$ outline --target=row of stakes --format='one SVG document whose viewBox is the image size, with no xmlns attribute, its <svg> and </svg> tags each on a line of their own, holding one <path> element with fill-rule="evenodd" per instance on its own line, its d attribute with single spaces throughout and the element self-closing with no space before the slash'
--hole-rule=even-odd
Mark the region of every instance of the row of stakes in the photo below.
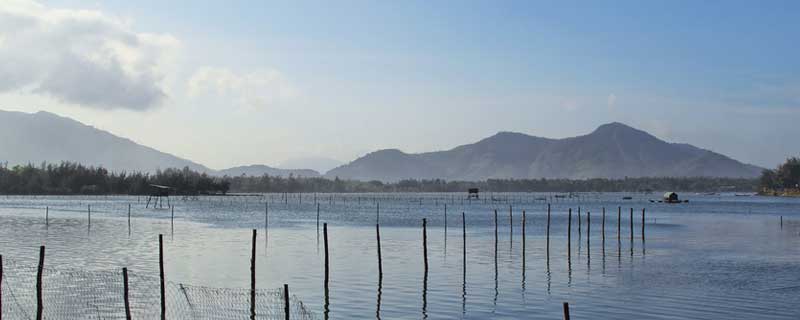
<svg viewBox="0 0 800 320">
<path fill-rule="evenodd" d="M 164 273 L 163 235 L 159 234 L 159 269 L 161 301 L 161 318 L 166 320 L 166 309 Z M 41 246 L 37 271 L 37 320 L 41 320 L 43 315 L 42 286 L 42 274 L 44 263 L 45 246 Z M 325 298 L 325 318 L 328 319 L 329 305 L 329 262 L 327 228 L 327 223 L 323 223 L 325 258 L 325 278 L 324 282 Z M 251 301 L 250 306 L 251 318 L 255 319 L 255 284 L 256 242 L 257 232 L 254 228 L 252 236 L 253 240 L 251 256 Z M 427 219 L 423 219 L 423 250 L 425 278 L 427 283 L 428 265 L 427 240 Z M 127 268 L 123 268 L 124 300 L 126 319 L 131 319 L 129 303 Z M 462 211 L 463 255 L 463 269 L 464 279 L 466 279 L 466 224 L 465 213 Z M 376 224 L 377 249 L 379 277 L 383 279 L 382 259 L 380 241 L 380 225 Z M 547 242 L 547 255 L 549 259 L 550 218 L 551 214 L 550 206 L 548 203 L 546 236 Z M 286 319 L 289 319 L 289 304 L 288 285 L 284 284 L 284 306 Z M 572 209 L 569 209 L 568 222 L 568 256 L 571 256 L 571 231 Z M 523 209 L 522 227 L 523 251 L 525 248 L 525 212 Z M 265 229 L 268 229 L 269 206 L 265 203 Z M 569 310 L 568 303 L 564 302 L 564 318 L 569 320 Z M 620 223 L 621 208 L 618 210 L 618 237 L 622 236 Z M 642 239 L 644 242 L 644 232 L 645 210 L 642 209 Z M 509 206 L 509 217 L 513 233 L 513 208 Z M 89 229 L 91 225 L 91 205 L 87 209 Z M 316 221 L 319 230 L 320 207 L 318 203 Z M 380 208 L 379 203 L 376 207 L 376 220 L 380 220 Z M 631 209 L 631 240 L 633 237 L 633 209 Z M 0 254 L 0 287 L 2 284 L 2 258 Z M 605 240 L 605 209 L 603 209 L 603 236 Z M 49 225 L 49 207 L 46 207 L 45 221 Z M 130 229 L 131 208 L 129 204 L 128 209 L 128 225 Z M 2 295 L 0 291 L 0 320 L 2 320 Z M 495 236 L 497 236 L 497 213 L 495 209 Z M 174 224 L 174 207 L 171 207 L 171 220 Z M 445 233 L 447 229 L 446 220 L 447 208 L 445 204 Z M 580 209 L 578 210 L 579 231 L 580 229 Z M 586 213 L 590 224 L 590 213 Z M 523 258 L 523 266 L 525 262 Z"/>
<path fill-rule="evenodd" d="M 327 223 L 323 223 L 325 258 L 325 278 L 324 282 L 325 298 L 325 318 L 328 319 L 329 305 L 329 265 Z M 162 319 L 166 319 L 166 314 L 163 260 L 163 236 L 159 234 L 159 258 L 161 289 L 161 305 Z M 255 254 L 256 232 L 254 228 L 251 261 L 251 318 L 255 318 Z M 40 253 L 37 280 L 37 320 L 42 319 L 41 274 L 44 263 L 44 246 L 41 246 Z M 425 279 L 427 280 L 428 269 L 427 238 L 427 219 L 423 219 L 423 250 Z M 382 281 L 383 276 L 382 259 L 380 241 L 380 226 L 376 223 L 377 252 L 379 277 Z M 130 313 L 128 299 L 128 285 L 127 268 L 123 268 L 124 296 L 126 319 L 130 319 Z M 546 237 L 546 254 L 549 260 L 550 252 L 550 233 L 551 207 L 548 203 L 547 212 Z M 462 212 L 463 242 L 463 273 L 466 280 L 466 221 L 464 212 Z M 567 255 L 571 257 L 572 208 L 568 210 Z M 289 306 L 288 285 L 284 284 L 284 299 L 286 318 L 289 319 Z M 523 209 L 522 222 L 522 249 L 525 250 L 525 237 L 526 215 Z M 641 220 L 641 240 L 645 242 L 645 209 L 642 209 Z M 617 224 L 617 238 L 621 239 L 621 207 L 618 207 Z M 630 238 L 633 242 L 634 234 L 633 208 L 630 208 Z M 268 227 L 269 221 L 269 205 L 265 202 L 265 231 Z M 602 210 L 602 239 L 605 240 L 605 208 Z M 513 233 L 513 208 L 509 205 L 509 220 L 511 229 Z M 317 202 L 316 222 L 318 231 L 320 224 L 320 206 Z M 591 220 L 591 213 L 587 211 L 587 234 L 590 234 Z M 569 319 L 569 304 L 564 301 L 564 318 Z M 376 203 L 376 221 L 380 221 L 380 204 Z M 445 219 L 444 224 L 445 232 L 447 232 L 447 206 L 445 203 L 444 208 Z M 89 229 L 91 225 L 91 205 L 87 206 Z M 130 231 L 131 219 L 131 207 L 129 203 L 128 208 L 128 226 Z M 581 233 L 581 212 L 579 207 L 578 212 L 578 229 Z M 2 255 L 0 255 L 0 286 L 2 286 Z M 0 290 L 0 320 L 2 320 L 2 294 Z M 495 237 L 497 237 L 497 210 L 495 210 Z M 49 225 L 49 207 L 47 207 L 45 221 Z M 171 220 L 174 224 L 174 206 L 171 206 Z M 780 221 L 781 229 L 783 225 L 782 215 Z M 523 269 L 526 260 L 523 258 Z"/>
</svg>

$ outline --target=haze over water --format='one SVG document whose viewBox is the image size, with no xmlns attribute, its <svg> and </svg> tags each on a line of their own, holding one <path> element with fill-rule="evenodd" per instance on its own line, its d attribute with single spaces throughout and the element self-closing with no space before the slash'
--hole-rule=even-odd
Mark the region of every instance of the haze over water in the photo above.
<svg viewBox="0 0 800 320">
<path fill-rule="evenodd" d="M 546 202 L 534 200 L 547 195 L 521 194 L 493 194 L 508 201 L 462 201 L 463 194 L 352 194 L 316 195 L 320 206 L 320 228 L 318 232 L 314 195 L 250 197 L 205 197 L 198 200 L 173 200 L 176 222 L 170 225 L 170 210 L 145 209 L 145 197 L 5 197 L 0 200 L 0 252 L 6 261 L 35 266 L 39 245 L 47 245 L 47 266 L 55 268 L 106 271 L 127 267 L 134 274 L 158 276 L 158 233 L 165 236 L 166 277 L 169 282 L 211 287 L 248 288 L 251 229 L 258 229 L 257 262 L 257 287 L 278 288 L 285 283 L 318 317 L 324 318 L 324 250 L 321 223 L 328 223 L 331 270 L 329 317 L 333 319 L 363 318 L 410 319 L 561 318 L 561 302 L 570 302 L 572 316 L 579 319 L 605 318 L 628 319 L 798 319 L 800 312 L 800 216 L 796 211 L 800 199 L 683 195 L 690 203 L 671 205 L 648 202 L 658 195 L 636 195 L 632 201 L 621 201 L 623 194 L 584 194 L 574 199 L 553 199 L 550 236 L 550 257 L 546 253 Z M 375 231 L 377 200 L 380 204 L 381 244 L 384 274 L 379 286 Z M 426 283 L 423 265 L 422 218 L 427 219 L 429 269 Z M 466 213 L 467 251 L 466 279 L 463 275 L 461 211 Z M 567 257 L 567 208 L 573 208 L 571 259 Z M 523 270 L 522 209 L 526 210 L 525 266 Z M 132 205 L 134 219 L 129 235 L 126 217 L 128 203 Z M 641 208 L 646 208 L 645 241 L 641 239 Z M 265 200 L 269 203 L 268 240 L 264 231 Z M 622 206 L 621 237 L 617 241 L 617 209 Z M 602 239 L 602 207 L 606 208 L 605 243 Z M 494 209 L 498 210 L 498 239 L 495 244 Z M 633 241 L 630 237 L 630 207 L 634 208 Z M 92 206 L 92 224 L 87 226 L 87 204 Z M 45 206 L 50 208 L 49 227 L 44 224 Z M 587 212 L 591 212 L 590 233 L 587 237 Z M 579 233 L 577 210 L 580 205 L 582 219 Z M 443 215 L 447 203 L 447 230 Z M 509 204 L 514 214 L 509 218 Z"/>
</svg>

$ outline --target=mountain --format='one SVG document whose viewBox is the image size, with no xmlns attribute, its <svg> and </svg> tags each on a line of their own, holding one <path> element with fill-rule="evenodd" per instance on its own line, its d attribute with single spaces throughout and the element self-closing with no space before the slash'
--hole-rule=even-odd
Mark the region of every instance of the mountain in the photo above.
<svg viewBox="0 0 800 320">
<path fill-rule="evenodd" d="M 305 157 L 301 158 L 294 158 L 286 160 L 277 167 L 284 169 L 293 169 L 306 168 L 315 170 L 315 171 L 324 173 L 332 169 L 340 166 L 344 164 L 343 162 L 334 159 L 323 157 Z"/>
<path fill-rule="evenodd" d="M 290 174 L 296 177 L 302 176 L 303 177 L 321 177 L 320 173 L 314 170 L 308 169 L 283 169 L 275 168 L 264 165 L 250 165 L 246 166 L 235 167 L 218 171 L 215 175 L 224 176 L 222 175 L 233 176 L 239 176 L 243 175 L 250 176 L 261 176 L 265 174 L 272 176 L 288 177 Z"/>
<path fill-rule="evenodd" d="M 472 144 L 460 146 L 450 150 L 415 154 L 408 154 L 396 149 L 382 150 L 370 153 L 347 164 L 329 171 L 325 176 L 362 180 L 395 181 L 408 178 L 421 179 L 440 178 L 450 180 L 465 180 L 470 181 L 494 178 L 567 178 L 572 179 L 640 177 L 687 177 L 696 176 L 719 177 L 757 177 L 763 168 L 742 163 L 720 154 L 686 144 L 669 143 L 659 139 L 648 133 L 620 123 L 609 123 L 601 126 L 591 133 L 583 136 L 560 139 L 541 138 L 513 132 L 502 132 Z"/>
<path fill-rule="evenodd" d="M 20 112 L 0 111 L 0 162 L 6 162 L 10 165 L 33 163 L 37 165 L 42 162 L 57 163 L 64 161 L 77 162 L 86 165 L 102 166 L 112 171 L 140 171 L 153 172 L 158 169 L 187 167 L 200 172 L 213 173 L 211 169 L 200 164 L 138 144 L 128 139 L 122 138 L 71 119 L 42 111 L 33 114 Z"/>
</svg>

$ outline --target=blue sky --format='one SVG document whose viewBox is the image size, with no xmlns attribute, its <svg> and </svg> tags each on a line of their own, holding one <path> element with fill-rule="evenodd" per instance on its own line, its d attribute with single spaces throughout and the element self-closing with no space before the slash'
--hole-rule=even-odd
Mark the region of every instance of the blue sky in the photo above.
<svg viewBox="0 0 800 320">
<path fill-rule="evenodd" d="M 348 161 L 375 149 L 396 147 L 409 152 L 439 150 L 474 141 L 500 131 L 516 131 L 550 138 L 586 134 L 605 122 L 621 121 L 670 141 L 691 143 L 752 163 L 770 167 L 798 152 L 800 109 L 800 45 L 800 3 L 793 1 L 550 1 L 342 1 L 338 2 L 204 1 L 62 1 L 42 1 L 32 14 L 47 17 L 49 10 L 62 9 L 86 21 L 81 28 L 90 28 L 95 17 L 121 22 L 124 33 L 145 39 L 159 35 L 151 46 L 134 46 L 115 55 L 151 58 L 123 64 L 122 71 L 148 75 L 119 83 L 134 83 L 141 93 L 163 92 L 163 98 L 137 99 L 125 96 L 119 107 L 107 108 L 61 87 L 44 86 L 34 79 L 0 93 L 0 106 L 5 109 L 53 111 L 216 168 L 253 163 L 276 164 L 287 158 L 322 156 Z M 117 31 L 102 40 L 115 44 Z M 96 16 L 87 18 L 77 10 L 90 10 Z M 92 56 L 91 44 L 78 54 Z M 135 101 L 156 101 L 135 107 Z"/>
</svg>

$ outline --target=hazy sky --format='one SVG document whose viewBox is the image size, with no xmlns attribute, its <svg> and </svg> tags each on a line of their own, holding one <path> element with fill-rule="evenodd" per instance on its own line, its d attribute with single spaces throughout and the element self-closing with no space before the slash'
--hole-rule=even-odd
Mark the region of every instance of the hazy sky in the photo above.
<svg viewBox="0 0 800 320">
<path fill-rule="evenodd" d="M 771 167 L 800 150 L 800 1 L 578 1 L 480 1 L 286 1 L 40 1 L 1 0 L 0 5 L 0 109 L 32 112 L 44 110 L 68 116 L 143 144 L 217 168 L 258 163 L 275 165 L 288 158 L 323 156 L 346 161 L 378 148 L 398 148 L 408 152 L 432 151 L 475 141 L 500 131 L 516 131 L 545 137 L 564 137 L 588 133 L 600 124 L 618 120 L 674 142 L 685 142 L 726 154 L 739 160 Z"/>
</svg>

